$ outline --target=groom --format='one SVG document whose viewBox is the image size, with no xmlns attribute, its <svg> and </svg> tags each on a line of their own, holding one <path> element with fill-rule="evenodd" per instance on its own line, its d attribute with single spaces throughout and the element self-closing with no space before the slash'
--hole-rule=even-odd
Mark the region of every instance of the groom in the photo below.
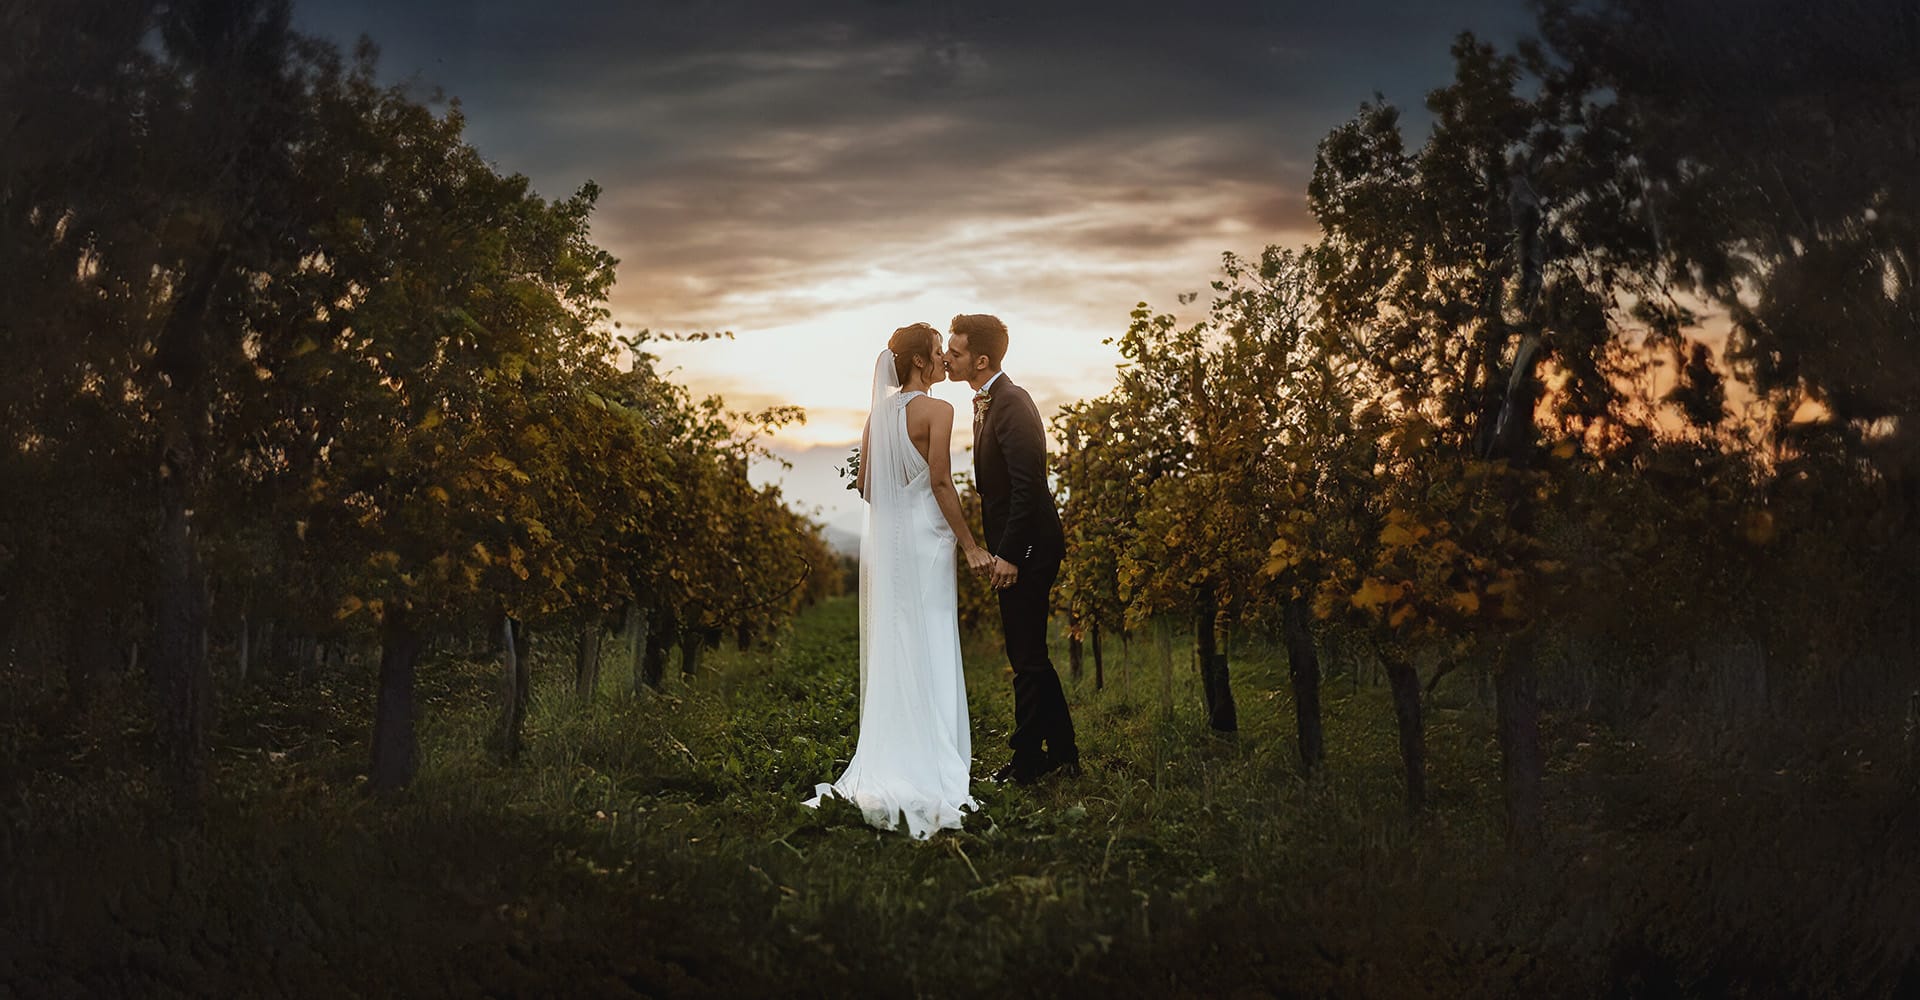
<svg viewBox="0 0 1920 1000">
<path fill-rule="evenodd" d="M 1044 434 L 1039 412 L 1027 392 L 1010 381 L 1000 369 L 1008 344 L 1007 326 L 993 315 L 973 314 L 953 318 L 945 359 L 949 375 L 974 387 L 973 418 L 975 479 L 982 501 L 986 545 L 993 558 L 984 568 L 998 592 L 1005 647 L 1014 672 L 1015 726 L 1009 741 L 1013 760 L 993 775 L 994 782 L 1030 783 L 1053 770 L 1079 774 L 1079 757 L 1067 702 L 1046 645 L 1051 592 L 1065 552 L 1064 532 L 1048 488 Z"/>
</svg>

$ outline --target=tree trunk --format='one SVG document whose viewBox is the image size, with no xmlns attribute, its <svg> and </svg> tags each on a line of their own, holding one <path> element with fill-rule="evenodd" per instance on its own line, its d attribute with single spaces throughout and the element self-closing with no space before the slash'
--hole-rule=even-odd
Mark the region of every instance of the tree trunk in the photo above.
<svg viewBox="0 0 1920 1000">
<path fill-rule="evenodd" d="M 522 748 L 524 724 L 530 685 L 530 665 L 528 655 L 528 643 L 523 626 L 503 611 L 498 612 L 497 637 L 501 654 L 503 703 L 500 722 L 495 735 L 495 749 L 504 760 L 516 761 Z"/>
<path fill-rule="evenodd" d="M 1092 655 L 1094 666 L 1095 690 L 1102 690 L 1104 686 L 1104 664 L 1102 646 L 1101 630 L 1097 617 L 1089 623 Z"/>
<path fill-rule="evenodd" d="M 237 663 L 236 680 L 243 685 L 248 680 L 250 653 L 250 623 L 247 615 L 244 611 L 240 617 L 237 641 Z"/>
<path fill-rule="evenodd" d="M 1070 616 L 1068 626 L 1069 645 L 1068 649 L 1071 680 L 1078 681 L 1083 676 L 1084 646 L 1084 641 L 1078 629 L 1079 624 L 1077 616 Z"/>
<path fill-rule="evenodd" d="M 117 615 L 100 614 L 94 619 L 85 633 L 86 673 L 88 681 L 96 691 L 101 678 L 115 676 L 120 668 L 120 646 L 123 630 L 117 621 Z"/>
<path fill-rule="evenodd" d="M 197 548 L 179 472 L 162 477 L 162 514 L 159 550 L 159 592 L 156 599 L 155 654 L 148 676 L 156 702 L 163 757 L 162 772 L 171 788 L 176 804 L 188 810 L 198 810 L 206 792 L 207 737 L 210 708 L 210 679 L 200 640 L 206 617 L 206 597 Z"/>
<path fill-rule="evenodd" d="M 95 661 L 91 654 L 90 630 L 83 625 L 85 619 L 76 608 L 70 611 L 66 625 L 67 640 L 66 644 L 65 669 L 67 685 L 67 709 L 76 714 L 82 712 L 91 704 L 95 683 L 96 670 Z"/>
<path fill-rule="evenodd" d="M 738 624 L 736 631 L 736 645 L 737 651 L 744 653 L 751 649 L 754 637 L 754 629 L 750 623 L 743 621 Z"/>
<path fill-rule="evenodd" d="M 271 618 L 262 623 L 258 646 L 261 660 L 260 666 L 263 671 L 270 671 L 274 664 L 274 641 L 275 623 Z"/>
<path fill-rule="evenodd" d="M 1507 839 L 1511 847 L 1526 849 L 1535 845 L 1540 829 L 1542 807 L 1540 783 L 1544 768 L 1539 731 L 1539 708 L 1536 671 L 1530 644 L 1517 638 L 1511 642 L 1495 680 L 1498 739 L 1501 751 Z"/>
<path fill-rule="evenodd" d="M 1909 692 L 1907 704 L 1904 736 L 1906 745 L 1906 757 L 1905 764 L 1907 793 L 1911 796 L 1920 793 L 1920 688 Z"/>
<path fill-rule="evenodd" d="M 399 790 L 409 785 L 417 770 L 417 752 L 414 693 L 417 660 L 421 647 L 420 636 L 406 607 L 397 602 L 385 607 L 381 629 L 382 647 L 369 776 L 371 788 L 381 791 Z"/>
<path fill-rule="evenodd" d="M 1291 686 L 1295 704 L 1298 742 L 1303 772 L 1310 775 L 1320 767 L 1324 759 L 1324 741 L 1320 700 L 1321 669 L 1310 626 L 1311 611 L 1305 598 L 1289 598 L 1283 609 L 1283 633 L 1288 655 Z"/>
<path fill-rule="evenodd" d="M 1404 770 L 1406 801 L 1410 815 L 1424 810 L 1426 797 L 1424 730 L 1419 679 L 1415 667 L 1397 658 L 1388 659 L 1385 668 L 1393 698 Z"/>
<path fill-rule="evenodd" d="M 657 690 L 662 687 L 668 654 L 678 637 L 678 618 L 671 606 L 660 608 L 659 621 L 654 623 L 647 641 L 643 671 L 646 685 Z"/>
<path fill-rule="evenodd" d="M 154 397 L 159 425 L 158 484 L 159 525 L 154 554 L 158 592 L 154 610 L 154 655 L 148 678 L 155 697 L 162 758 L 161 774 L 171 790 L 175 805 L 192 814 L 200 813 L 207 791 L 208 734 L 211 711 L 211 677 L 201 638 L 207 622 L 209 601 L 192 513 L 191 497 L 206 461 L 199 439 L 210 412 L 208 328 L 218 286 L 226 274 L 229 255 L 222 236 L 202 262 L 185 267 L 177 286 L 182 290 L 165 319 L 155 343 L 154 368 L 164 380 Z"/>
<path fill-rule="evenodd" d="M 628 606 L 626 617 L 626 633 L 628 649 L 630 656 L 630 676 L 632 693 L 638 695 L 644 687 L 653 682 L 649 681 L 643 667 L 648 649 L 649 629 L 649 610 L 643 605 L 635 603 Z"/>
<path fill-rule="evenodd" d="M 1195 612 L 1196 655 L 1201 676 L 1204 700 L 1210 727 L 1218 732 L 1234 732 L 1237 728 L 1237 713 L 1229 682 L 1227 655 L 1219 649 L 1220 616 L 1213 587 L 1205 586 L 1200 589 Z"/>
<path fill-rule="evenodd" d="M 1173 689 L 1174 659 L 1172 644 L 1171 625 L 1164 618 L 1154 621 L 1154 635 L 1161 663 L 1160 694 L 1163 719 L 1171 720 L 1174 712 Z"/>
<path fill-rule="evenodd" d="M 576 695 L 583 702 L 590 702 L 598 688 L 602 637 L 601 624 L 597 616 L 580 630 L 576 654 Z"/>
<path fill-rule="evenodd" d="M 705 647 L 705 630 L 697 627 L 688 627 L 682 631 L 680 646 L 681 652 L 681 669 L 683 678 L 691 678 L 697 675 L 702 654 Z"/>
</svg>

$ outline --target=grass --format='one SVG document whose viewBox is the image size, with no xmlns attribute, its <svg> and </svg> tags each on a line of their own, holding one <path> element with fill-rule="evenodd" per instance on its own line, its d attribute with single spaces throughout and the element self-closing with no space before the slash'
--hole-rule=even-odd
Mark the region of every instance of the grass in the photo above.
<svg viewBox="0 0 1920 1000">
<path fill-rule="evenodd" d="M 1444 685 L 1429 718 L 1431 810 L 1404 816 L 1392 710 L 1385 689 L 1338 680 L 1325 687 L 1328 767 L 1311 781 L 1299 776 L 1283 662 L 1266 648 L 1241 649 L 1234 679 L 1243 729 L 1229 738 L 1205 730 L 1196 680 L 1180 658 L 1172 718 L 1161 716 L 1157 670 L 1144 643 L 1109 663 L 1107 689 L 1068 682 L 1087 771 L 1031 788 L 976 787 L 980 813 L 925 843 L 867 827 L 850 805 L 799 806 L 852 755 L 855 716 L 856 608 L 845 598 L 813 608 L 772 649 L 710 653 L 700 675 L 633 697 L 614 658 L 591 705 L 574 698 L 564 656 L 539 656 L 524 757 L 509 766 L 485 753 L 493 669 L 484 662 L 439 657 L 421 668 L 423 766 L 413 789 L 393 799 L 361 793 L 372 686 L 364 668 L 313 691 L 272 683 L 229 697 L 215 739 L 218 794 L 203 822 L 180 824 L 155 807 L 136 710 L 110 701 L 65 728 L 16 720 L 4 737 L 23 762 L 7 795 L 0 931 L 22 948 L 0 949 L 0 995 L 205 994 L 706 995 L 875 993 L 893 995 L 1628 995 L 1895 992 L 1914 980 L 1917 823 L 1879 774 L 1721 771 L 1570 719 L 1549 718 L 1551 843 L 1521 860 L 1500 845 L 1497 760 L 1486 713 Z M 1005 760 L 1012 688 L 997 649 L 976 640 L 967 649 L 978 776 Z"/>
</svg>

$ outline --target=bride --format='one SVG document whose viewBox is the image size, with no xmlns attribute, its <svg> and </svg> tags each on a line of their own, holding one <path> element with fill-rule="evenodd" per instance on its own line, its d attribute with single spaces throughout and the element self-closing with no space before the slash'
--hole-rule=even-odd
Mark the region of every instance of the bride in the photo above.
<svg viewBox="0 0 1920 1000">
<path fill-rule="evenodd" d="M 896 329 L 876 365 L 871 409 L 862 442 L 857 487 L 868 503 L 860 551 L 860 707 L 856 750 L 844 773 L 832 784 L 818 784 L 808 807 L 830 794 L 852 801 L 872 825 L 893 830 L 903 817 L 909 835 L 923 840 L 939 828 L 960 828 L 963 810 L 977 807 L 969 792 L 971 741 L 958 631 L 955 550 L 956 540 L 974 569 L 990 564 L 992 558 L 973 540 L 951 478 L 949 451 L 953 405 L 928 395 L 931 385 L 946 379 L 939 332 L 925 323 Z"/>
</svg>

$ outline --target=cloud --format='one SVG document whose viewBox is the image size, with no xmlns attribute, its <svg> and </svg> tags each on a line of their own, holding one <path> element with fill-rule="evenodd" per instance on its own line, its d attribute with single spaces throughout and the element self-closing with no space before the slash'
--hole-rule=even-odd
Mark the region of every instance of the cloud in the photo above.
<svg viewBox="0 0 1920 1000">
<path fill-rule="evenodd" d="M 305 10 L 336 30 L 360 23 L 394 39 L 395 70 L 462 77 L 442 81 L 465 98 L 476 139 L 509 168 L 526 170 L 555 195 L 591 176 L 607 191 L 595 232 L 624 261 L 617 305 L 661 328 L 758 326 L 795 308 L 832 307 L 803 291 L 871 262 L 941 254 L 959 269 L 991 268 L 951 253 L 975 232 L 1019 239 L 1053 260 L 1174 257 L 1192 241 L 1252 247 L 1276 235 L 1312 232 L 1300 200 L 1314 142 L 1375 88 L 1397 91 L 1409 105 L 1444 73 L 1448 35 L 1473 21 L 1510 24 L 1518 2 L 1469 5 L 1244 3 L 1183 8 L 1165 4 L 871 3 L 621 3 L 593 0 L 566 9 L 474 3 L 417 4 L 411 15 L 359 3 L 318 3 Z"/>
<path fill-rule="evenodd" d="M 1123 331 L 1136 301 L 1173 311 L 1180 292 L 1205 291 L 1223 251 L 1306 242 L 1318 232 L 1303 200 L 1317 141 L 1377 90 L 1406 108 L 1409 129 L 1423 128 L 1422 94 L 1448 79 L 1451 37 L 1462 27 L 1510 40 L 1529 20 L 1523 0 L 1435 4 L 1406 0 L 1166 3 L 1155 0 L 971 0 L 826 0 L 801 4 L 783 0 L 581 0 L 564 6 L 464 0 L 303 0 L 295 16 L 305 28 L 346 41 L 364 30 L 385 46 L 384 74 L 443 86 L 463 101 L 472 141 L 503 169 L 527 173 L 548 196 L 564 195 L 591 177 L 603 187 L 594 237 L 622 260 L 612 306 L 622 324 L 665 331 L 734 330 L 737 340 L 660 348 L 696 392 L 721 391 L 737 409 L 792 402 L 810 409 L 809 425 L 782 434 L 781 448 L 839 445 L 858 434 L 873 355 L 894 326 L 981 310 L 999 313 L 1014 331 L 1008 366 L 1045 410 L 1110 386 L 1116 353 L 1101 341 Z M 812 452 L 789 493 L 838 500 Z"/>
</svg>

